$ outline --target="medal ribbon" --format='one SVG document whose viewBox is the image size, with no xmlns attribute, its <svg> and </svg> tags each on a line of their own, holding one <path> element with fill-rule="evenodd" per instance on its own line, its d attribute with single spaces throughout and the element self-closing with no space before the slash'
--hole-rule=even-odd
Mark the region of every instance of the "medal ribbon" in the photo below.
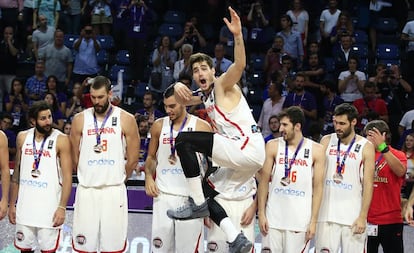
<svg viewBox="0 0 414 253">
<path fill-rule="evenodd" d="M 34 170 L 38 170 L 38 169 L 43 152 L 45 142 L 48 137 L 48 134 L 46 137 L 45 135 L 41 144 L 40 150 L 38 152 L 36 149 L 35 132 L 33 135 L 33 146 L 34 164 Z"/>
<path fill-rule="evenodd" d="M 379 174 L 378 173 L 379 168 L 378 167 L 379 162 L 381 161 L 383 157 L 383 153 L 381 153 L 379 157 L 376 159 L 375 164 L 375 175 Z"/>
<path fill-rule="evenodd" d="M 296 149 L 292 158 L 289 163 L 288 160 L 288 144 L 286 140 L 285 142 L 285 177 L 288 177 L 292 166 L 301 147 L 304 141 L 304 138 L 302 138 L 299 144 Z"/>
<path fill-rule="evenodd" d="M 111 114 L 113 108 L 114 107 L 110 106 L 109 110 L 108 110 L 100 127 L 98 131 L 98 125 L 96 116 L 95 112 L 93 113 L 94 119 L 94 124 L 96 136 L 96 140 L 97 144 L 95 145 L 100 145 L 101 141 L 101 132 L 102 132 L 106 122 L 109 117 L 110 113 Z"/>
<path fill-rule="evenodd" d="M 174 142 L 173 131 L 173 123 L 171 120 L 170 129 L 170 138 L 169 140 L 170 144 L 171 156 L 175 156 L 175 146 L 173 142 Z M 188 116 L 189 115 L 186 115 L 183 122 L 180 127 L 178 133 L 180 133 L 184 127 L 186 123 Z"/>
<path fill-rule="evenodd" d="M 351 141 L 350 145 L 348 147 L 347 151 L 345 153 L 341 162 L 341 164 L 339 164 L 340 158 L 340 145 L 341 141 L 338 137 L 337 154 L 337 162 L 336 160 L 337 168 L 337 173 L 340 174 L 342 173 L 342 170 L 344 166 L 345 162 L 352 147 L 355 142 L 356 138 L 356 134 Z"/>
</svg>

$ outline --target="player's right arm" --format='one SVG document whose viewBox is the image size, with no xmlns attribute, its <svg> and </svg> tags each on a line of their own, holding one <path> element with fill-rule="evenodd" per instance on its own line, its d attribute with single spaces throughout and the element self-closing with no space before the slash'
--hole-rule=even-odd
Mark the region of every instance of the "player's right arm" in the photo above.
<svg viewBox="0 0 414 253">
<path fill-rule="evenodd" d="M 79 160 L 79 150 L 83 127 L 84 121 L 84 113 L 82 112 L 77 114 L 76 114 L 73 119 L 70 134 L 71 148 L 72 146 L 73 169 L 76 173 Z"/>
<path fill-rule="evenodd" d="M 260 178 L 257 195 L 258 201 L 258 207 L 259 227 L 263 235 L 267 235 L 269 230 L 268 223 L 266 215 L 266 205 L 268 196 L 269 186 L 270 179 L 272 171 L 274 165 L 278 147 L 278 141 L 279 140 L 275 139 L 270 141 L 266 144 L 265 151 L 266 155 L 265 160 L 263 167 L 260 172 Z"/>
<path fill-rule="evenodd" d="M 150 142 L 148 148 L 148 152 L 147 157 L 145 163 L 145 190 L 147 195 L 153 197 L 157 197 L 159 193 L 159 190 L 155 182 L 154 178 L 157 164 L 157 153 L 159 145 L 159 140 L 162 128 L 163 118 L 160 118 L 154 122 L 150 130 L 151 136 Z M 168 159 L 168 154 L 158 154 L 158 155 L 163 156 L 167 156 L 160 159 Z"/>
<path fill-rule="evenodd" d="M 406 204 L 406 207 L 404 211 L 404 217 L 408 224 L 408 225 L 413 226 L 414 226 L 413 212 L 414 198 L 414 188 L 413 188 L 410 195 L 408 200 Z"/>
<path fill-rule="evenodd" d="M 0 153 L 1 157 L 0 161 L 1 175 L 4 175 L 1 177 L 2 185 L 2 197 L 0 203 L 0 220 L 1 220 L 6 216 L 8 208 L 9 197 L 10 179 L 9 157 L 8 142 L 6 135 L 1 130 L 0 135 Z"/>
<path fill-rule="evenodd" d="M 182 105 L 188 106 L 197 105 L 202 103 L 201 98 L 200 96 L 194 96 L 192 91 L 184 84 L 180 82 L 176 82 L 174 85 L 174 95 L 177 102 Z"/>
<path fill-rule="evenodd" d="M 18 134 L 16 141 L 16 145 L 15 166 L 14 171 L 11 180 L 10 196 L 9 203 L 9 215 L 8 213 L 10 223 L 12 224 L 16 224 L 16 206 L 15 206 L 17 201 L 19 188 L 20 178 L 20 174 L 21 154 L 22 146 L 26 137 L 27 133 L 27 131 L 23 131 Z"/>
</svg>

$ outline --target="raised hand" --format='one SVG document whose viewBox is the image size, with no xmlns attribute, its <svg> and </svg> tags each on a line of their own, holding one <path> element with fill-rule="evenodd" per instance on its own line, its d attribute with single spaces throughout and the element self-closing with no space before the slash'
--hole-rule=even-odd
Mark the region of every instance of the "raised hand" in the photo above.
<svg viewBox="0 0 414 253">
<path fill-rule="evenodd" d="M 228 7 L 230 14 L 231 20 L 230 22 L 227 18 L 223 18 L 223 20 L 226 24 L 228 28 L 232 33 L 235 36 L 240 35 L 242 32 L 241 22 L 239 17 L 235 10 L 234 10 L 230 7 Z"/>
</svg>

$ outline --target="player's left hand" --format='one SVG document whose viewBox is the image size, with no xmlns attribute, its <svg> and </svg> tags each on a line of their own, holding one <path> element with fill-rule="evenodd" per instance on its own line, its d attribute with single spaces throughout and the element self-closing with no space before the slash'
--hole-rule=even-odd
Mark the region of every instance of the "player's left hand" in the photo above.
<svg viewBox="0 0 414 253">
<path fill-rule="evenodd" d="M 308 229 L 306 233 L 305 241 L 309 241 L 310 240 L 315 236 L 316 228 L 316 222 L 311 222 L 309 225 Z"/>
<path fill-rule="evenodd" d="M 377 146 L 380 145 L 380 144 L 385 142 L 386 138 L 386 134 L 385 131 L 382 135 L 380 132 L 377 128 L 374 127 L 366 133 L 367 137 L 367 139 L 373 143 L 375 147 L 379 147 Z"/>
<path fill-rule="evenodd" d="M 230 11 L 231 23 L 227 18 L 223 18 L 223 19 L 227 26 L 230 31 L 235 36 L 240 35 L 242 32 L 241 26 L 241 22 L 239 17 L 235 10 L 234 10 L 230 7 L 228 7 L 229 13 Z"/>
<path fill-rule="evenodd" d="M 367 225 L 366 219 L 362 218 L 363 217 L 358 217 L 354 222 L 351 227 L 352 230 L 354 234 L 360 234 L 364 233 Z"/>
<path fill-rule="evenodd" d="M 246 226 L 252 223 L 252 222 L 255 217 L 256 213 L 256 205 L 251 205 L 244 211 L 240 221 L 240 225 L 245 226 Z"/>
<path fill-rule="evenodd" d="M 8 208 L 8 204 L 6 200 L 5 202 L 4 198 L 2 201 L 1 199 L 0 206 L 0 220 L 2 220 L 7 214 Z"/>
<path fill-rule="evenodd" d="M 63 224 L 65 220 L 65 210 L 61 208 L 57 208 L 54 214 L 53 219 L 53 227 L 57 227 Z"/>
</svg>

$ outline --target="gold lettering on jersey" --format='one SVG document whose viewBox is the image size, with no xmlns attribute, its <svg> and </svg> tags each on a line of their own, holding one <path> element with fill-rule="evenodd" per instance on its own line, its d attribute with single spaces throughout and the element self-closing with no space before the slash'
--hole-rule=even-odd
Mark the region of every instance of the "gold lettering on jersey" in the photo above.
<svg viewBox="0 0 414 253">
<path fill-rule="evenodd" d="M 103 128 L 100 132 L 100 134 L 116 134 L 115 129 L 111 127 L 107 127 Z M 87 131 L 87 135 L 96 135 L 96 130 L 94 129 L 88 129 Z M 99 129 L 98 130 L 99 132 Z"/>
<path fill-rule="evenodd" d="M 377 183 L 384 183 L 388 184 L 388 178 L 386 177 L 381 177 L 377 176 L 375 177 L 374 178 L 374 182 Z"/>
<path fill-rule="evenodd" d="M 26 155 L 30 155 L 30 156 L 34 154 L 33 149 L 31 148 L 25 148 L 24 153 Z M 44 157 L 49 157 L 50 159 L 51 155 L 50 152 L 47 150 L 43 150 L 42 155 Z M 37 150 L 37 154 L 40 154 L 40 150 Z"/>
<path fill-rule="evenodd" d="M 308 166 L 307 161 L 305 159 L 301 159 L 299 158 L 294 160 L 292 165 L 299 166 Z M 280 156 L 278 163 L 279 164 L 285 164 L 285 159 L 281 157 Z M 288 163 L 289 165 L 292 161 L 292 159 L 289 159 Z"/>
<path fill-rule="evenodd" d="M 351 159 L 355 160 L 357 159 L 356 154 L 355 152 L 349 152 L 347 159 Z M 337 154 L 337 150 L 335 149 L 330 149 L 329 151 L 329 155 L 336 156 Z M 341 157 L 345 155 L 346 151 L 347 150 L 340 150 L 340 155 Z"/>
</svg>

